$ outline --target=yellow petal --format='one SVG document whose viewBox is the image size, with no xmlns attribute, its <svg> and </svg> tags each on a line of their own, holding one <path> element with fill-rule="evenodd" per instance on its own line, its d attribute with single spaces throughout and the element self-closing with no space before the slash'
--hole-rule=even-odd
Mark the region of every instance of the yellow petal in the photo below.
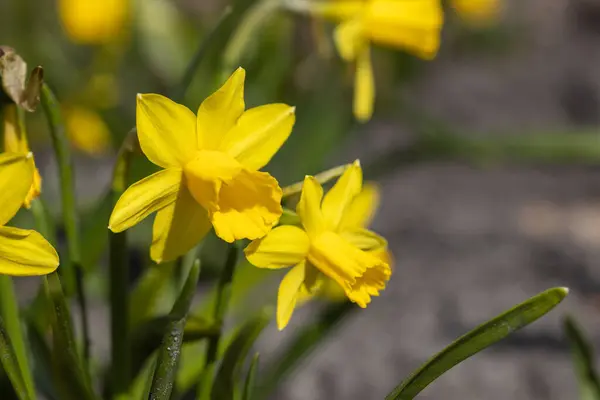
<svg viewBox="0 0 600 400">
<path fill-rule="evenodd" d="M 197 117 L 198 147 L 202 149 L 213 150 L 219 149 L 221 141 L 226 133 L 233 127 L 244 111 L 245 107 L 244 98 L 244 92 L 245 70 L 240 67 L 229 78 L 222 87 L 202 102 L 198 110 Z"/>
<path fill-rule="evenodd" d="M 339 233 L 341 237 L 349 243 L 361 250 L 366 251 L 371 251 L 379 249 L 385 249 L 387 246 L 387 242 L 385 239 L 374 232 L 363 228 L 354 228 L 352 229 L 345 230 Z"/>
<path fill-rule="evenodd" d="M 406 49 L 425 59 L 434 58 L 440 46 L 440 35 L 443 22 L 443 11 L 439 0 L 372 0 L 369 4 L 365 17 L 365 30 L 372 41 L 381 44 Z"/>
<path fill-rule="evenodd" d="M 135 225 L 152 213 L 167 206 L 175 201 L 182 185 L 182 170 L 175 168 L 162 170 L 147 177 L 129 187 L 119 199 L 113 211 L 109 221 L 109 229 L 115 232 L 120 232 L 129 228 Z"/>
<path fill-rule="evenodd" d="M 309 239 L 306 233 L 301 229 L 294 226 L 286 225 L 275 228 L 264 237 L 254 241 L 248 245 L 244 251 L 247 259 L 252 264 L 257 267 L 262 268 L 276 269 L 286 267 L 300 263 L 307 255 L 310 245 Z"/>
<path fill-rule="evenodd" d="M 201 150 L 197 154 L 195 158 L 184 166 L 184 172 L 187 186 L 195 200 L 206 209 L 210 212 L 219 210 L 219 194 L 223 183 L 228 184 L 239 174 L 243 167 L 238 161 L 225 153 L 218 151 L 206 150 Z"/>
<path fill-rule="evenodd" d="M 362 171 L 360 164 L 357 160 L 345 171 L 335 184 L 324 197 L 322 207 L 322 211 L 326 226 L 330 229 L 335 230 L 338 226 L 347 208 L 353 201 L 360 192 L 362 188 Z"/>
<path fill-rule="evenodd" d="M 33 159 L 31 153 L 27 154 L 19 153 L 0 153 L 0 226 L 6 224 L 17 212 L 21 207 L 31 187 L 34 172 Z"/>
<path fill-rule="evenodd" d="M 220 149 L 234 157 L 249 169 L 258 170 L 268 163 L 290 135 L 295 121 L 295 108 L 284 104 L 270 104 L 250 109 L 242 114 L 237 123 L 223 138 Z"/>
<path fill-rule="evenodd" d="M 342 58 L 347 61 L 351 61 L 355 60 L 360 52 L 367 47 L 368 43 L 364 35 L 364 29 L 362 19 L 356 18 L 342 23 L 335 28 L 334 35 L 335 43 L 339 53 Z"/>
<path fill-rule="evenodd" d="M 354 114 L 358 121 L 363 122 L 367 122 L 372 116 L 375 99 L 375 84 L 369 47 L 365 46 L 359 53 L 357 58 L 355 76 L 354 99 L 353 110 Z"/>
<path fill-rule="evenodd" d="M 98 44 L 110 42 L 118 38 L 126 26 L 129 14 L 130 1 L 126 0 L 60 0 L 58 10 L 62 25 L 70 39 L 76 43 L 85 44 Z"/>
<path fill-rule="evenodd" d="M 334 280 L 342 287 L 351 301 L 356 302 L 359 306 L 364 307 L 370 302 L 370 296 L 378 295 L 379 290 L 383 289 L 391 274 L 389 265 L 372 255 L 357 248 L 335 233 L 329 232 L 324 232 L 311 241 L 311 248 L 308 258 L 309 262 L 330 278 Z"/>
<path fill-rule="evenodd" d="M 338 22 L 354 18 L 362 13 L 365 8 L 365 0 L 339 0 L 337 1 L 316 1 L 310 2 L 310 12 L 319 16 Z"/>
<path fill-rule="evenodd" d="M 286 327 L 290 320 L 297 302 L 299 292 L 305 278 L 305 262 L 301 262 L 290 270 L 284 277 L 279 287 L 277 305 L 277 324 L 280 331 Z"/>
<path fill-rule="evenodd" d="M 305 229 L 310 236 L 318 234 L 325 228 L 325 223 L 321 209 L 321 203 L 323 196 L 323 191 L 322 187 L 314 177 L 310 176 L 306 176 L 304 180 L 301 196 L 296 209 L 297 213 L 300 218 Z"/>
<path fill-rule="evenodd" d="M 193 198 L 185 186 L 182 186 L 177 198 L 174 202 L 157 212 L 153 227 L 153 239 L 150 252 L 152 260 L 158 263 L 172 260 L 186 253 L 199 243 L 210 230 L 211 224 L 208 218 L 206 210 L 201 207 Z"/>
<path fill-rule="evenodd" d="M 36 168 L 34 162 L 34 171 L 33 180 L 29 190 L 23 203 L 23 204 L 28 210 L 31 206 L 32 201 L 40 196 L 41 192 L 42 179 L 40 175 L 39 171 L 37 167 Z"/>
<path fill-rule="evenodd" d="M 18 125 L 18 116 L 17 107 L 15 104 L 11 104 L 4 107 L 4 150 L 5 152 L 22 153 L 27 153 L 30 151 L 28 145 L 26 136 L 22 134 L 21 129 Z"/>
<path fill-rule="evenodd" d="M 59 264 L 59 260 L 58 255 L 54 248 L 38 232 L 3 226 L 0 229 L 0 274 L 19 276 L 32 276 L 48 274 L 56 270 Z"/>
<path fill-rule="evenodd" d="M 197 150 L 196 127 L 196 117 L 188 108 L 158 94 L 138 94 L 137 99 L 136 117 L 137 133 L 142 150 L 149 160 L 155 164 L 164 168 L 171 167 L 180 167 L 193 158 Z"/>
<path fill-rule="evenodd" d="M 244 169 L 231 181 L 222 187 L 219 193 L 218 210 L 213 212 L 209 210 L 211 220 L 217 236 L 229 243 L 241 239 L 257 239 L 267 234 L 278 221 L 282 213 L 281 201 L 282 191 L 277 182 L 272 176 L 264 172 L 251 171 Z"/>
<path fill-rule="evenodd" d="M 380 192 L 378 187 L 373 184 L 364 184 L 362 190 L 353 200 L 348 206 L 340 222 L 339 229 L 342 230 L 350 228 L 364 228 L 369 226 L 379 205 L 380 197 Z"/>
</svg>

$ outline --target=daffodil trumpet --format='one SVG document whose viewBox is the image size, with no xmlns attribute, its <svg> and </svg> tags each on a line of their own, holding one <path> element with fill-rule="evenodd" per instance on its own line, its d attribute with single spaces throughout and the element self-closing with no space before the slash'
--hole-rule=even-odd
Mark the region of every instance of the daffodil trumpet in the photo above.
<svg viewBox="0 0 600 400">
<path fill-rule="evenodd" d="M 156 211 L 150 257 L 157 262 L 168 261 L 184 254 L 199 242 L 212 227 L 220 238 L 230 243 L 240 239 L 257 239 L 267 234 L 277 223 L 282 213 L 281 201 L 282 191 L 276 179 L 259 169 L 266 165 L 290 135 L 295 119 L 295 108 L 284 104 L 270 104 L 245 110 L 244 95 L 245 70 L 239 67 L 221 88 L 201 103 L 196 115 L 186 107 L 157 94 L 140 94 L 137 98 L 137 133 L 141 149 L 149 160 L 164 169 L 130 186 L 119 199 L 110 218 L 109 227 L 113 232 L 119 232 L 129 228 Z"/>
</svg>

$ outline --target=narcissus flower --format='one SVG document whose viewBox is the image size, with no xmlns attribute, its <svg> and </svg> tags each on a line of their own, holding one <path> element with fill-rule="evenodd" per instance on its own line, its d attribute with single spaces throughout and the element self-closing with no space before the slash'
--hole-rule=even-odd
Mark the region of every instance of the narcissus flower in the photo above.
<svg viewBox="0 0 600 400">
<path fill-rule="evenodd" d="M 238 68 L 220 89 L 205 100 L 200 106 L 196 117 L 189 109 L 157 94 L 137 95 L 137 132 L 141 148 L 150 161 L 164 169 L 132 185 L 118 201 L 110 219 L 109 228 L 116 233 L 136 224 L 151 213 L 158 211 L 154 222 L 151 258 L 157 262 L 170 260 L 185 253 L 200 241 L 212 226 L 219 237 L 229 243 L 239 239 L 257 239 L 267 234 L 278 221 L 282 213 L 281 201 L 282 193 L 277 181 L 270 174 L 257 171 L 268 163 L 290 134 L 295 121 L 294 108 L 284 104 L 270 104 L 245 110 L 244 95 L 245 70 Z"/>
<path fill-rule="evenodd" d="M 30 153 L 27 138 L 18 123 L 17 109 L 17 105 L 9 105 L 4 108 L 4 152 L 28 154 Z M 32 156 L 33 172 L 33 178 L 31 182 L 30 188 L 26 196 L 23 201 L 23 205 L 27 208 L 31 208 L 31 202 L 41 194 L 41 188 L 42 180 Z"/>
<path fill-rule="evenodd" d="M 69 106 L 64 108 L 64 114 L 66 129 L 70 140 L 74 147 L 92 156 L 99 156 L 108 152 L 111 146 L 111 138 L 109 129 L 100 115 L 91 109 L 78 106 Z"/>
<path fill-rule="evenodd" d="M 129 16 L 130 0 L 59 0 L 58 9 L 62 25 L 67 35 L 73 42 L 83 44 L 101 44 L 111 42 L 118 38 L 126 26 Z"/>
<path fill-rule="evenodd" d="M 375 88 L 370 51 L 370 43 L 397 48 L 404 49 L 424 59 L 432 59 L 437 53 L 440 43 L 440 34 L 443 22 L 443 11 L 439 0 L 340 0 L 310 3 L 310 11 L 314 14 L 332 20 L 338 24 L 335 31 L 335 43 L 341 57 L 346 61 L 355 63 L 356 68 L 355 79 L 354 104 L 353 108 L 356 118 L 362 121 L 368 121 L 372 114 L 375 92 Z"/>
<path fill-rule="evenodd" d="M 36 231 L 5 226 L 14 216 L 21 207 L 27 195 L 31 188 L 35 169 L 31 152 L 27 154 L 6 152 L 0 154 L 0 274 L 19 276 L 26 276 L 43 275 L 53 272 L 59 266 L 59 258 L 54 248 Z"/>
<path fill-rule="evenodd" d="M 483 25 L 488 24 L 496 20 L 500 11 L 500 0 L 452 0 L 452 6 L 463 20 L 469 23 Z"/>
<path fill-rule="evenodd" d="M 362 170 L 356 161 L 339 179 L 329 192 L 324 196 L 322 187 L 313 176 L 305 177 L 302 193 L 296 210 L 304 228 L 288 225 L 278 226 L 263 238 L 254 241 L 244 250 L 249 263 L 261 268 L 278 269 L 293 266 L 283 279 L 279 287 L 277 311 L 277 323 L 280 330 L 288 324 L 299 297 L 305 293 L 317 290 L 325 277 L 334 281 L 341 287 L 348 298 L 363 308 L 369 304 L 372 296 L 377 296 L 384 288 L 391 275 L 390 265 L 372 252 L 386 247 L 386 241 L 375 233 L 361 227 L 365 224 L 361 222 L 360 214 L 351 208 L 358 207 L 354 201 L 361 192 L 362 186 Z"/>
</svg>

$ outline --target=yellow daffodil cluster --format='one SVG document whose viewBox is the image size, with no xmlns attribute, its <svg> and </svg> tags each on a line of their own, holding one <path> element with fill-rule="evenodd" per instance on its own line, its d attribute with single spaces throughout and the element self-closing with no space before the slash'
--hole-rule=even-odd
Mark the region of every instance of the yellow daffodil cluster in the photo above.
<svg viewBox="0 0 600 400">
<path fill-rule="evenodd" d="M 322 186 L 311 176 L 305 178 L 297 210 L 302 226 L 277 225 L 282 214 L 282 190 L 274 177 L 259 170 L 267 164 L 291 133 L 295 120 L 295 108 L 284 104 L 270 104 L 245 110 L 244 95 L 245 70 L 238 68 L 224 85 L 201 104 L 196 115 L 187 108 L 162 96 L 154 94 L 139 94 L 137 100 L 137 133 L 141 149 L 150 161 L 164 169 L 130 186 L 117 202 L 110 218 L 109 229 L 118 232 L 128 229 L 156 211 L 150 257 L 157 262 L 172 260 L 193 249 L 213 227 L 217 236 L 227 242 L 243 239 L 254 240 L 245 250 L 248 261 L 260 268 L 276 268 L 293 267 L 283 280 L 279 291 L 277 318 L 279 328 L 283 329 L 288 323 L 297 300 L 304 293 L 316 293 L 318 288 L 336 284 L 350 300 L 364 308 L 383 289 L 391 273 L 386 240 L 365 228 L 372 214 L 377 194 L 371 187 L 362 188 L 362 172 L 358 161 L 349 167 L 329 192 L 324 197 Z"/>
</svg>

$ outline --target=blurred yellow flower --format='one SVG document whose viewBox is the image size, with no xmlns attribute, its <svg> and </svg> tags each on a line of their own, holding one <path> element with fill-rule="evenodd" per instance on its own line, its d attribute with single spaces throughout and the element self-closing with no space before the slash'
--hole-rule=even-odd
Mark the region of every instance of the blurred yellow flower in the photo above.
<svg viewBox="0 0 600 400">
<path fill-rule="evenodd" d="M 129 228 L 157 210 L 150 257 L 157 262 L 171 260 L 187 252 L 203 238 L 212 225 L 220 238 L 228 242 L 246 238 L 254 240 L 267 234 L 278 221 L 282 213 L 281 201 L 282 191 L 274 177 L 258 169 L 266 165 L 290 135 L 295 119 L 295 109 L 285 104 L 270 104 L 245 110 L 244 95 L 245 70 L 239 67 L 223 86 L 200 105 L 197 116 L 187 108 L 157 94 L 137 95 L 137 132 L 141 148 L 150 161 L 164 169 L 132 185 L 119 199 L 111 216 L 109 229 L 117 233 Z"/>
<path fill-rule="evenodd" d="M 368 121 L 372 114 L 375 95 L 375 86 L 370 53 L 370 43 L 404 49 L 420 57 L 428 60 L 434 58 L 440 46 L 440 34 L 443 23 L 443 11 L 439 0 L 339 0 L 334 1 L 310 3 L 311 13 L 333 20 L 338 24 L 334 33 L 336 46 L 341 57 L 346 61 L 356 63 L 354 102 L 353 110 L 357 120 Z"/>
<path fill-rule="evenodd" d="M 14 216 L 21 207 L 28 193 L 31 189 L 35 168 L 31 153 L 22 153 L 6 152 L 0 154 L 0 274 L 20 276 L 28 276 L 43 275 L 53 272 L 58 267 L 59 259 L 55 249 L 36 231 L 4 226 Z"/>
<path fill-rule="evenodd" d="M 63 27 L 67 35 L 73 42 L 81 44 L 101 44 L 111 42 L 119 38 L 125 27 L 128 21 L 130 4 L 130 0 L 58 0 L 58 7 L 60 19 Z"/>
<path fill-rule="evenodd" d="M 98 156 L 107 153 L 111 146 L 111 138 L 109 129 L 99 114 L 90 109 L 78 106 L 66 106 L 63 110 L 68 137 L 75 148 L 92 156 Z"/>
<path fill-rule="evenodd" d="M 475 24 L 487 24 L 496 20 L 500 11 L 500 0 L 452 0 L 452 6 L 463 20 Z"/>
<path fill-rule="evenodd" d="M 278 328 L 282 330 L 288 324 L 299 297 L 317 290 L 326 279 L 331 279 L 342 288 L 348 298 L 364 309 L 371 300 L 371 296 L 377 296 L 384 288 L 391 275 L 391 268 L 388 263 L 371 252 L 387 248 L 386 240 L 373 232 L 363 228 L 366 215 L 361 208 L 360 203 L 355 203 L 362 190 L 362 169 L 356 161 L 339 179 L 329 192 L 324 196 L 322 187 L 314 177 L 306 176 L 297 209 L 304 230 L 298 226 L 284 225 L 277 227 L 263 238 L 253 241 L 245 250 L 246 257 L 250 263 L 260 268 L 277 269 L 293 266 L 283 279 L 280 285 L 278 294 L 277 317 Z"/>
<path fill-rule="evenodd" d="M 23 131 L 23 128 L 18 125 L 17 105 L 9 105 L 4 107 L 4 152 L 30 154 L 27 138 Z M 29 190 L 23 201 L 23 205 L 27 208 L 31 208 L 31 202 L 41 194 L 41 188 L 42 180 L 32 156 L 33 170 L 33 179 Z"/>
</svg>

